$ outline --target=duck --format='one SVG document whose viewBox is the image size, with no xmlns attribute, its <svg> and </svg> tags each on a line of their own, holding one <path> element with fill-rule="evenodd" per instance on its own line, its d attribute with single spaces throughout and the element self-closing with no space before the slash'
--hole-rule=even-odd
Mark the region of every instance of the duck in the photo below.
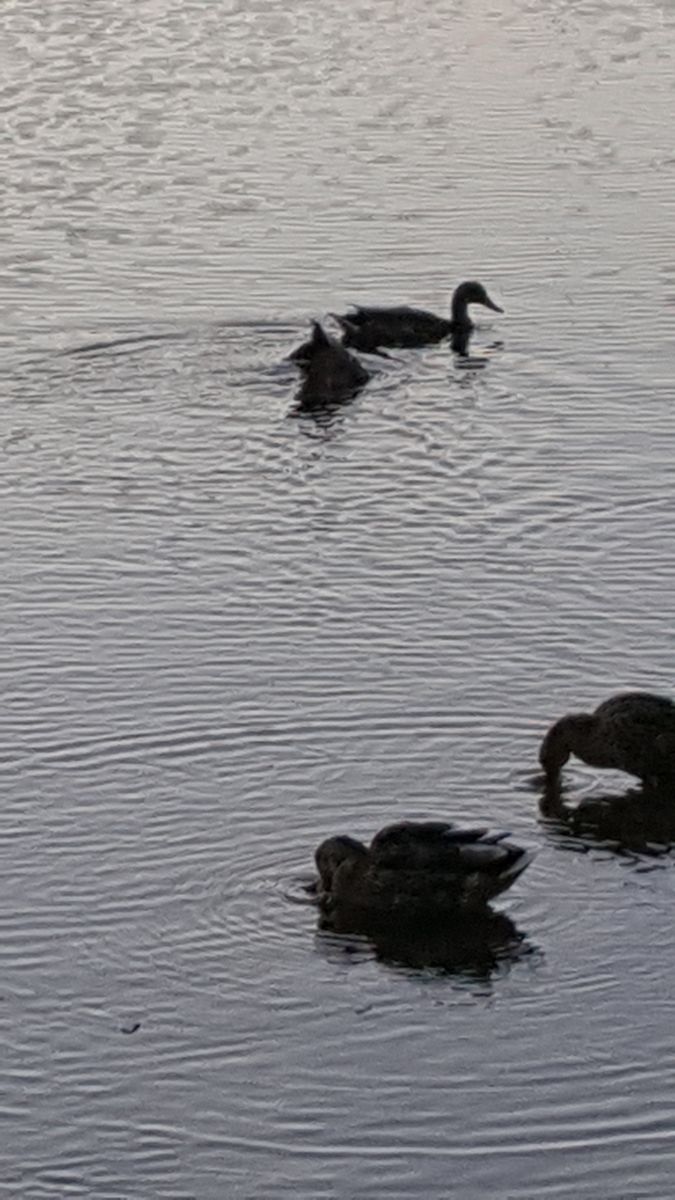
<svg viewBox="0 0 675 1200">
<path fill-rule="evenodd" d="M 513 883 L 531 861 L 532 853 L 506 840 L 509 833 L 491 832 L 486 828 L 461 828 L 448 821 L 404 821 L 387 826 L 378 832 L 368 846 L 347 834 L 328 837 L 316 850 L 315 861 L 318 874 L 317 901 L 324 912 L 344 908 L 375 916 L 392 915 L 403 917 L 422 913 L 439 915 L 460 909 L 479 910 Z"/>
<path fill-rule="evenodd" d="M 338 340 L 329 335 L 318 321 L 312 321 L 312 335 L 287 357 L 298 366 L 303 376 L 303 381 L 297 396 L 298 407 L 302 409 L 334 404 L 351 397 L 370 380 L 370 374 L 355 355 L 351 354 Z"/>
<path fill-rule="evenodd" d="M 468 280 L 458 286 L 452 295 L 450 319 L 441 317 L 427 311 L 406 306 L 380 308 L 355 306 L 354 311 L 343 314 L 331 314 L 343 331 L 343 345 L 365 352 L 376 353 L 380 346 L 411 348 L 434 344 L 451 335 L 453 351 L 466 357 L 469 340 L 474 327 L 468 315 L 469 304 L 479 304 L 500 314 L 504 310 L 491 300 L 482 284 Z"/>
<path fill-rule="evenodd" d="M 629 692 L 616 695 L 604 701 L 592 712 L 569 713 L 558 720 L 547 730 L 540 747 L 539 758 L 548 787 L 558 786 L 562 769 L 572 754 L 591 767 L 618 769 L 636 777 L 649 787 L 660 788 L 675 784 L 675 703 L 667 697 L 646 692 Z"/>
</svg>

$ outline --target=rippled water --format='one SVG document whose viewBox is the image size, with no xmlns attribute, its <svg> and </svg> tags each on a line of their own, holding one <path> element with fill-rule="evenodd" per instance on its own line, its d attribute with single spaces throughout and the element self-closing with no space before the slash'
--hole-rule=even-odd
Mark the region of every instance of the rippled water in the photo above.
<svg viewBox="0 0 675 1200">
<path fill-rule="evenodd" d="M 629 686 L 673 692 L 674 295 L 673 5 L 588 3 L 433 4 L 239 4 L 12 0 L 4 8 L 4 246 L 0 271 L 3 692 L 0 908 L 0 1027 L 3 1045 L 1 1196 L 42 1197 L 351 1200 L 670 1198 L 675 1160 L 672 816 L 662 813 L 636 828 L 626 781 L 578 767 L 567 773 L 579 814 L 540 814 L 534 777 L 538 740 L 549 719 Z M 503 825 L 538 856 L 502 904 L 494 952 L 479 960 L 322 934 L 301 889 L 318 840 L 340 829 L 366 837 L 394 817 L 434 814 Z M 446 346 L 399 354 L 329 423 L 289 417 L 298 380 L 284 357 L 305 334 L 307 318 L 358 301 L 412 301 L 443 311 L 453 284 L 478 276 L 507 314 L 481 319 L 469 368 L 455 364 Z"/>
</svg>

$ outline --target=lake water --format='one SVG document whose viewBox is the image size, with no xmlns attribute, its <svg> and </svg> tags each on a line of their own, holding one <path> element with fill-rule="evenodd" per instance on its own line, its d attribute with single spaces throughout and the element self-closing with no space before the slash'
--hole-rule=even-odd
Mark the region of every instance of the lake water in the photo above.
<svg viewBox="0 0 675 1200">
<path fill-rule="evenodd" d="M 671 1200 L 675 1173 L 675 890 L 669 813 L 636 836 L 609 802 L 614 824 L 541 818 L 535 774 L 538 741 L 550 720 L 628 687 L 674 692 L 675 303 L 674 5 L 669 2 L 357 2 L 331 10 L 312 2 L 8 0 L 4 10 L 3 248 L 0 275 L 3 696 L 0 906 L 0 1028 L 3 1047 L 0 1197 L 117 1200 L 541 1200 Z M 365 837 L 400 816 L 443 816 L 504 827 L 538 856 L 500 905 L 514 931 L 491 961 L 452 962 L 321 933 L 300 888 L 321 838 L 339 830 Z M 282 359 L 306 333 L 308 319 L 356 302 L 414 302 L 444 313 L 454 284 L 478 277 L 506 314 L 481 313 L 470 365 L 457 364 L 446 346 L 398 353 L 330 423 L 290 417 L 297 375 Z M 568 800 L 592 806 L 630 783 L 577 766 L 567 770 Z"/>
</svg>

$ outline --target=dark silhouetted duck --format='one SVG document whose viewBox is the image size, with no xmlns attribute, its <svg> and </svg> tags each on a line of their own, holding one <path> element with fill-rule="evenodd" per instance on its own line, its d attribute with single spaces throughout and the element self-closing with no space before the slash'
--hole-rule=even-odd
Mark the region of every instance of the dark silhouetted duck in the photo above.
<svg viewBox="0 0 675 1200">
<path fill-rule="evenodd" d="M 490 299 L 484 287 L 480 283 L 468 281 L 459 285 L 452 296 L 451 317 L 447 319 L 426 311 L 405 306 L 381 308 L 371 307 L 356 307 L 353 312 L 340 315 L 332 314 L 342 329 L 344 345 L 366 352 L 376 352 L 379 346 L 406 348 L 424 346 L 451 336 L 453 350 L 465 356 L 473 326 L 467 311 L 470 304 L 478 304 L 500 313 L 504 311 Z"/>
<path fill-rule="evenodd" d="M 650 787 L 675 786 L 675 705 L 670 699 L 649 693 L 636 692 L 617 695 L 600 704 L 593 713 L 574 713 L 566 715 L 552 725 L 542 742 L 538 756 L 549 786 L 557 786 L 562 768 L 572 753 L 591 767 L 619 769 L 637 777 Z"/>
<path fill-rule="evenodd" d="M 297 396 L 298 410 L 335 405 L 353 396 L 369 379 L 370 375 L 355 356 L 333 337 L 329 336 L 318 322 L 312 321 L 312 336 L 288 356 L 298 366 L 303 376 L 303 381 Z"/>
<path fill-rule="evenodd" d="M 415 822 L 406 821 L 386 827 L 376 835 L 369 847 L 348 836 L 331 837 L 320 845 L 314 856 L 319 875 L 318 898 L 325 911 L 340 907 L 359 910 L 374 916 L 392 912 L 405 916 L 417 912 L 440 913 L 459 908 L 480 908 L 510 886 L 532 859 L 529 852 L 505 840 L 509 834 L 491 833 L 486 829 L 462 829 L 441 821 Z"/>
</svg>

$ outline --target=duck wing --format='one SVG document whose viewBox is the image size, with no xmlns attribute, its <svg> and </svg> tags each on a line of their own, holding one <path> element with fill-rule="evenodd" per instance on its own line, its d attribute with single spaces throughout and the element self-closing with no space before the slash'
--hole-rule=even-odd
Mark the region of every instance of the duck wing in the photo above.
<svg viewBox="0 0 675 1200">
<path fill-rule="evenodd" d="M 402 348 L 419 346 L 436 342 L 449 335 L 452 330 L 452 322 L 427 311 L 406 306 L 378 307 L 358 307 L 352 312 L 340 315 L 334 314 L 343 331 L 344 344 L 365 350 L 381 345 Z"/>
<path fill-rule="evenodd" d="M 352 310 L 343 314 L 330 313 L 338 323 L 353 326 L 359 328 L 376 321 L 406 319 L 423 311 L 414 309 L 408 306 L 391 306 L 385 307 L 352 305 Z"/>
<path fill-rule="evenodd" d="M 499 874 L 514 861 L 513 853 L 515 849 L 520 856 L 520 848 L 487 842 L 478 841 L 461 847 L 457 856 L 458 862 L 452 866 L 469 874 L 476 872 L 486 872 Z"/>
<path fill-rule="evenodd" d="M 402 822 L 386 827 L 375 836 L 370 847 L 371 862 L 378 868 L 388 869 L 446 871 L 463 873 L 478 870 L 494 870 L 500 865 L 507 866 L 512 859 L 512 846 L 502 844 L 509 834 L 501 832 L 492 832 L 485 828 L 461 828 L 447 822 Z"/>
<path fill-rule="evenodd" d="M 409 848 L 422 847 L 433 847 L 440 843 L 446 835 L 461 836 L 465 831 L 458 829 L 452 822 L 438 821 L 415 822 L 411 821 L 400 821 L 385 827 L 376 834 L 371 843 L 370 848 L 371 857 L 379 859 L 402 852 Z"/>
<path fill-rule="evenodd" d="M 397 306 L 354 306 L 354 311 L 352 315 L 346 314 L 349 319 L 359 326 L 371 321 L 384 320 L 394 321 L 399 320 L 413 320 L 419 317 L 426 317 L 434 315 L 424 311 L 405 305 Z"/>
<path fill-rule="evenodd" d="M 509 887 L 531 861 L 531 853 L 506 840 L 509 834 L 481 829 L 462 829 L 445 822 L 403 822 L 386 828 L 374 837 L 369 851 L 370 861 L 369 873 L 374 889 L 393 906 L 404 904 L 430 909 L 458 906 L 482 906 Z"/>
<path fill-rule="evenodd" d="M 461 897 L 463 903 L 470 906 L 482 906 L 509 888 L 533 859 L 532 853 L 511 843 L 503 842 L 496 844 L 481 842 L 461 848 L 460 862 L 449 875 L 448 890 L 454 887 Z"/>
</svg>

